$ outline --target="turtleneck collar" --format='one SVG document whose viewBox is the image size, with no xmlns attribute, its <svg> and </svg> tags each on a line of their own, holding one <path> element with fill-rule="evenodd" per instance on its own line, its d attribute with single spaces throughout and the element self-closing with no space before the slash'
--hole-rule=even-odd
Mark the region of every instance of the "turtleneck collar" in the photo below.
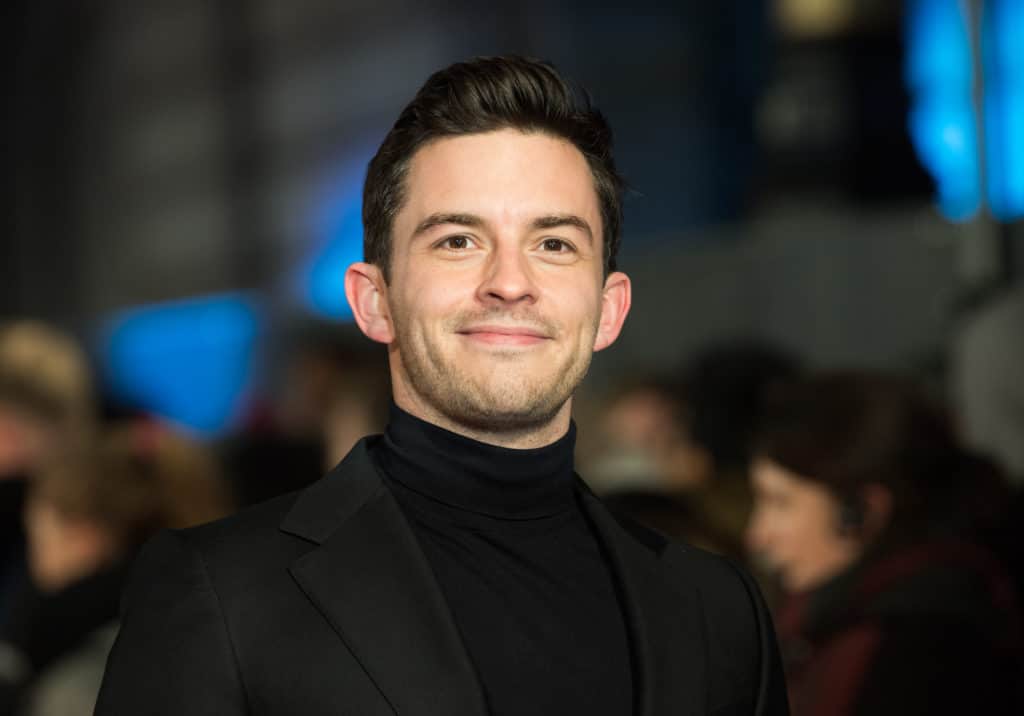
<svg viewBox="0 0 1024 716">
<path fill-rule="evenodd" d="M 574 422 L 563 437 L 549 445 L 533 449 L 514 449 L 486 444 L 444 429 L 405 412 L 392 403 L 389 423 L 375 455 L 386 476 L 409 490 L 456 509 L 497 518 L 513 520 L 534 519 L 561 513 L 575 506 L 575 479 L 573 471 L 573 457 L 576 431 Z"/>
</svg>

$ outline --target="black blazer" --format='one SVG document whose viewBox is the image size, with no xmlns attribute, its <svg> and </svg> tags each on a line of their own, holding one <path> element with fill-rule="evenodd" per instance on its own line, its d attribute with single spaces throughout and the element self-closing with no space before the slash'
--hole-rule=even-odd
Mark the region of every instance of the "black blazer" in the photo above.
<svg viewBox="0 0 1024 716">
<path fill-rule="evenodd" d="M 122 604 L 122 628 L 108 662 L 96 712 L 97 716 L 219 716 L 289 714 L 308 716 L 481 716 L 487 713 L 481 687 L 440 589 L 408 523 L 371 462 L 366 438 L 328 476 L 302 491 L 266 502 L 220 521 L 189 530 L 160 533 L 141 552 Z M 647 529 L 623 526 L 581 485 L 585 507 L 607 552 L 623 597 L 634 660 L 635 716 L 774 715 L 788 712 L 773 630 L 757 588 L 747 576 L 724 560 L 691 547 L 677 546 Z"/>
</svg>

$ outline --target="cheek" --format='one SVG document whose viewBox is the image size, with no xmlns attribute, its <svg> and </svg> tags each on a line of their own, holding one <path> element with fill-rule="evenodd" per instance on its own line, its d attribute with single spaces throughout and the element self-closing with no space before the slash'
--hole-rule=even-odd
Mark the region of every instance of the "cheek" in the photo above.
<svg viewBox="0 0 1024 716">
<path fill-rule="evenodd" d="M 801 511 L 794 514 L 788 524 L 788 535 L 787 543 L 790 554 L 795 557 L 804 557 L 817 553 L 828 542 L 829 536 L 827 523 L 820 514 L 810 511 Z"/>
<path fill-rule="evenodd" d="M 564 290 L 559 294 L 551 296 L 548 305 L 552 307 L 553 317 L 567 330 L 572 330 L 577 336 L 581 347 L 589 350 L 598 329 L 601 316 L 601 307 L 600 294 L 596 294 L 590 291 L 577 289 L 572 291 Z"/>
<path fill-rule="evenodd" d="M 815 516 L 799 510 L 768 507 L 756 512 L 748 533 L 748 539 L 753 549 L 764 554 L 770 561 L 786 569 L 797 568 L 812 559 L 823 541 L 823 531 Z"/>
<path fill-rule="evenodd" d="M 430 326 L 438 320 L 443 320 L 452 313 L 451 299 L 455 291 L 439 282 L 431 284 L 406 285 L 402 295 L 391 295 L 389 306 L 393 322 L 398 326 L 403 326 L 420 333 L 424 330 L 423 326 Z"/>
<path fill-rule="evenodd" d="M 841 557 L 845 552 L 841 539 L 836 533 L 833 523 L 828 514 L 818 513 L 808 517 L 799 526 L 799 531 L 794 533 L 787 564 L 793 587 L 799 589 L 810 588 L 831 577 L 843 563 Z"/>
<path fill-rule="evenodd" d="M 757 546 L 771 558 L 775 560 L 781 560 L 790 556 L 799 542 L 800 526 L 789 510 L 768 507 L 760 510 L 752 525 L 752 532 L 756 539 Z"/>
<path fill-rule="evenodd" d="M 29 512 L 26 528 L 28 540 L 28 554 L 31 565 L 35 571 L 45 575 L 54 569 L 54 566 L 60 563 L 66 544 L 59 521 L 42 511 Z"/>
</svg>

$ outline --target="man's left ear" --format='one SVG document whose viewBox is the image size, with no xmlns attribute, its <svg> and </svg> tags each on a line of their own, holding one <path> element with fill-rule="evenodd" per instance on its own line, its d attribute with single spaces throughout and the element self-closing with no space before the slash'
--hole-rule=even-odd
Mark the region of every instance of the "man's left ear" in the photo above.
<svg viewBox="0 0 1024 716">
<path fill-rule="evenodd" d="M 631 305 L 631 282 L 627 275 L 621 272 L 612 272 L 606 279 L 603 287 L 600 319 L 594 345 L 594 351 L 599 351 L 611 345 L 619 335 Z"/>
</svg>

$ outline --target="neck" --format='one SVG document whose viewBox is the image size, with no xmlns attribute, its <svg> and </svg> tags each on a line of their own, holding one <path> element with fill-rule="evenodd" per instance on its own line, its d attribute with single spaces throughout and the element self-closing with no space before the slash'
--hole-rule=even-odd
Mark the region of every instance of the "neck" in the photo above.
<svg viewBox="0 0 1024 716">
<path fill-rule="evenodd" d="M 552 444 L 565 435 L 569 429 L 571 418 L 571 407 L 572 399 L 567 400 L 550 419 L 532 424 L 510 426 L 497 423 L 492 426 L 471 424 L 453 419 L 425 402 L 410 391 L 401 389 L 396 382 L 394 393 L 394 401 L 397 406 L 411 415 L 449 431 L 485 444 L 512 449 L 533 449 Z"/>
</svg>

